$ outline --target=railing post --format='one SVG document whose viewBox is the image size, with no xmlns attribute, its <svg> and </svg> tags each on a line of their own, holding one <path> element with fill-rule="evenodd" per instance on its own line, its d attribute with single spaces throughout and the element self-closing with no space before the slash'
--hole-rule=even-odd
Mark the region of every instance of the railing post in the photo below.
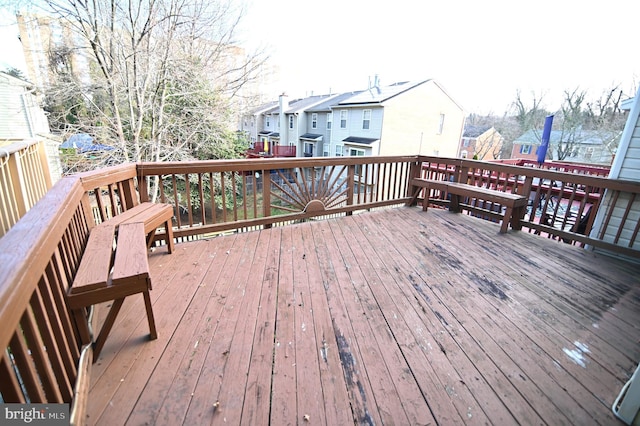
<svg viewBox="0 0 640 426">
<path fill-rule="evenodd" d="M 27 187 L 27 183 L 24 178 L 22 168 L 19 159 L 19 155 L 20 151 L 17 151 L 8 157 L 7 167 L 9 171 L 10 187 L 13 192 L 15 209 L 17 210 L 18 215 L 18 219 L 23 216 L 30 207 L 28 199 L 28 193 L 30 192 Z"/>
<path fill-rule="evenodd" d="M 263 186 L 262 190 L 263 196 L 263 215 L 265 218 L 271 216 L 271 203 L 270 199 L 271 191 L 271 187 L 270 170 L 262 170 Z M 270 223 L 264 225 L 264 228 L 267 229 L 271 228 L 272 225 Z"/>
<path fill-rule="evenodd" d="M 354 197 L 355 175 L 355 165 L 348 165 L 347 184 L 347 205 L 352 206 L 354 202 Z M 352 209 L 345 213 L 348 217 L 352 215 Z"/>
<path fill-rule="evenodd" d="M 408 197 L 412 197 L 410 202 L 408 202 L 407 206 L 413 206 L 417 204 L 417 195 L 416 191 L 420 191 L 419 187 L 412 184 L 413 179 L 420 177 L 421 173 L 422 166 L 422 162 L 418 159 L 410 164 L 408 179 L 406 183 L 406 193 Z M 425 190 L 425 198 L 428 198 L 428 194 Z M 424 201 L 428 203 L 428 200 Z"/>
<path fill-rule="evenodd" d="M 122 193 L 123 191 L 122 197 L 126 205 L 126 209 L 129 209 L 139 204 L 138 199 L 135 188 L 133 177 L 123 182 L 122 187 Z"/>
<path fill-rule="evenodd" d="M 148 183 L 147 178 L 143 175 L 140 167 L 138 165 L 137 170 L 137 179 L 138 191 L 140 199 L 140 202 L 149 202 Z"/>
<path fill-rule="evenodd" d="M 469 180 L 469 173 L 470 167 L 466 166 L 462 164 L 464 163 L 460 162 L 455 165 L 455 181 L 461 183 L 466 183 L 464 184 L 470 183 Z"/>
</svg>

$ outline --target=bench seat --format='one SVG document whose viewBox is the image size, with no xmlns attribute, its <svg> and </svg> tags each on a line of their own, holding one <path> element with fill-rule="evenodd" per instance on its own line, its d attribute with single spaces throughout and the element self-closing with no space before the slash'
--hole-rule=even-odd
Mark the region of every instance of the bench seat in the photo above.
<svg viewBox="0 0 640 426">
<path fill-rule="evenodd" d="M 73 284 L 67 293 L 67 301 L 75 319 L 82 342 L 87 345 L 92 339 L 86 314 L 86 308 L 103 302 L 114 301 L 96 340 L 93 355 L 94 362 L 96 361 L 126 297 L 139 293 L 143 294 L 148 321 L 151 340 L 156 339 L 157 335 L 150 297 L 151 283 L 147 253 L 145 225 L 141 222 L 120 223 L 117 235 L 117 240 L 115 244 L 116 226 L 112 223 L 106 223 L 92 230 Z"/>
<path fill-rule="evenodd" d="M 490 202 L 497 203 L 505 207 L 505 212 L 502 218 L 502 224 L 500 229 L 500 233 L 506 233 L 510 223 L 513 230 L 520 230 L 522 226 L 521 223 L 528 201 L 526 197 L 520 195 L 462 183 L 428 179 L 422 178 L 415 178 L 411 180 L 411 185 L 415 188 L 413 197 L 409 204 L 414 205 L 421 189 L 424 188 L 427 192 L 423 205 L 423 210 L 427 211 L 428 203 L 428 192 L 432 189 L 441 191 L 450 194 L 451 200 L 449 207 L 450 211 L 455 212 L 460 212 L 460 205 L 461 199 L 466 197 L 475 198 Z"/>
<path fill-rule="evenodd" d="M 117 229 L 120 224 L 131 222 L 140 222 L 144 223 L 144 231 L 147 236 L 147 247 L 151 249 L 157 228 L 161 226 L 165 228 L 168 252 L 172 253 L 174 249 L 172 222 L 173 214 L 173 207 L 169 204 L 143 202 L 109 219 L 98 226 L 108 226 L 113 225 Z"/>
</svg>

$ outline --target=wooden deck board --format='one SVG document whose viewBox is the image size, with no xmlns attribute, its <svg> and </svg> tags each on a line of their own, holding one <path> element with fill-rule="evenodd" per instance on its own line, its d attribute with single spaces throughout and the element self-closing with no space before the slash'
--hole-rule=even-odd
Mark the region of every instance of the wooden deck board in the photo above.
<svg viewBox="0 0 640 426">
<path fill-rule="evenodd" d="M 348 424 L 352 423 L 433 424 L 539 423 L 610 424 L 616 421 L 609 407 L 640 359 L 640 266 L 518 231 L 498 235 L 496 224 L 436 209 L 399 208 L 176 245 L 176 251 L 170 255 L 162 248 L 151 254 L 152 299 L 159 337 L 150 342 L 142 297 L 126 301 L 98 362 L 93 366 L 88 412 L 90 424 Z"/>
</svg>

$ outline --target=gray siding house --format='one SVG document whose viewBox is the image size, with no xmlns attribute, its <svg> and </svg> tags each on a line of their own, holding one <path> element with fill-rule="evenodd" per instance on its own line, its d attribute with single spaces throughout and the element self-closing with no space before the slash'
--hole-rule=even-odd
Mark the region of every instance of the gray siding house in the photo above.
<svg viewBox="0 0 640 426">
<path fill-rule="evenodd" d="M 331 152 L 331 139 L 334 125 L 333 116 L 333 107 L 344 100 L 353 96 L 361 92 L 348 92 L 336 96 L 307 110 L 307 133 L 300 136 L 301 142 L 305 156 L 335 156 L 335 152 Z"/>
</svg>

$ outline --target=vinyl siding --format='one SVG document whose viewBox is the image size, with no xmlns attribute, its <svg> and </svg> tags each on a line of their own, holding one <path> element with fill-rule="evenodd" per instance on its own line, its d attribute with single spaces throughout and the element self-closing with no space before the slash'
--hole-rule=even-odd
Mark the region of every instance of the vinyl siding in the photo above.
<svg viewBox="0 0 640 426">
<path fill-rule="evenodd" d="M 627 180 L 640 181 L 640 120 L 636 120 L 635 127 L 632 134 L 631 139 L 620 168 L 619 178 Z"/>
<path fill-rule="evenodd" d="M 45 115 L 38 103 L 36 96 L 31 93 L 23 85 L 15 83 L 16 79 L 10 78 L 0 77 L 0 139 L 23 139 L 35 137 L 38 134 L 49 133 L 48 123 Z"/>
<path fill-rule="evenodd" d="M 616 235 L 619 229 L 627 207 L 631 199 L 631 194 L 627 193 L 621 193 L 614 208 L 605 234 L 603 238 L 606 242 L 614 243 Z M 636 198 L 631 206 L 628 216 L 617 243 L 618 246 L 628 247 L 631 240 L 636 224 L 640 219 L 640 200 Z M 607 197 L 606 206 L 601 207 L 602 211 L 609 211 L 611 201 L 611 197 Z M 632 248 L 640 251 L 640 239 L 636 239 L 635 243 Z"/>
<path fill-rule="evenodd" d="M 413 154 L 436 155 L 447 157 L 456 157 L 464 123 L 464 112 L 435 82 L 429 81 L 385 102 L 385 120 L 382 133 L 380 155 L 409 155 Z M 441 133 L 439 133 L 440 114 L 444 114 L 444 125 Z"/>
<path fill-rule="evenodd" d="M 640 182 L 640 90 L 636 96 L 625 126 L 619 148 L 610 173 L 611 178 Z M 620 228 L 621 220 L 633 195 L 627 193 L 620 193 L 603 237 L 605 241 L 613 243 Z M 625 227 L 621 230 L 618 245 L 628 247 L 634 228 L 640 217 L 640 200 L 636 198 L 631 206 Z M 609 210 L 613 198 L 611 193 L 607 192 L 598 213 L 592 236 L 596 237 L 602 234 L 602 228 L 604 224 L 604 216 Z M 633 249 L 640 250 L 640 238 L 633 245 Z"/>
</svg>

